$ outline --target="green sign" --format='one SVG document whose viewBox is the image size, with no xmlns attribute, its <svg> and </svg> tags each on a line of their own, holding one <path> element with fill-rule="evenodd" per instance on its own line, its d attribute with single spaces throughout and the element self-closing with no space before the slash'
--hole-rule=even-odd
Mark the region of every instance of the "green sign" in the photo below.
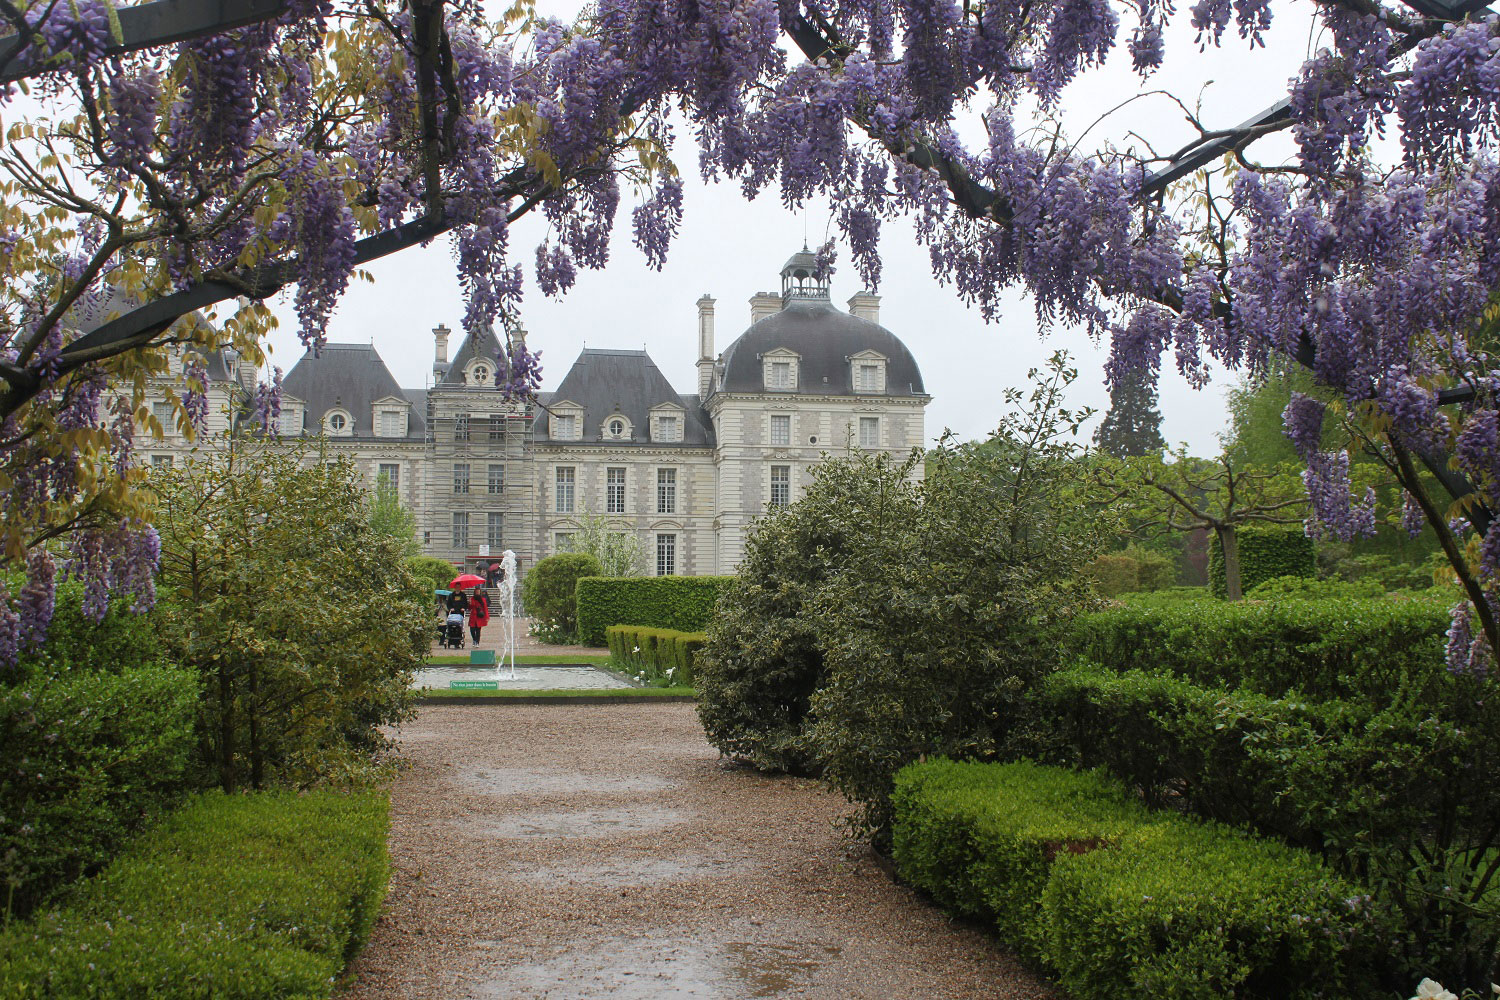
<svg viewBox="0 0 1500 1000">
<path fill-rule="evenodd" d="M 498 690 L 499 685 L 497 680 L 452 680 L 449 685 L 450 689 L 469 689 Z"/>
</svg>

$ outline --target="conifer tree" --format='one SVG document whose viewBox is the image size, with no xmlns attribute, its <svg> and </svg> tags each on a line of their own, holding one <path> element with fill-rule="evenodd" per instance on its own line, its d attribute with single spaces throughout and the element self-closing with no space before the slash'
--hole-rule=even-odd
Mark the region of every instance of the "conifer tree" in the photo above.
<svg viewBox="0 0 1500 1000">
<path fill-rule="evenodd" d="M 1101 452 L 1115 458 L 1136 457 L 1161 453 L 1165 444 L 1160 432 L 1161 415 L 1156 405 L 1157 401 L 1154 386 L 1141 379 L 1120 379 L 1110 390 L 1111 406 L 1094 435 L 1094 442 Z"/>
</svg>

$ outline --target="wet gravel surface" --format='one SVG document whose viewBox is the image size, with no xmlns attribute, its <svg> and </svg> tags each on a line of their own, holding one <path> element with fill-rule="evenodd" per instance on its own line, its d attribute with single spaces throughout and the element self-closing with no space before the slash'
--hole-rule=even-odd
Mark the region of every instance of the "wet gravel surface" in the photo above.
<svg viewBox="0 0 1500 1000">
<path fill-rule="evenodd" d="M 705 740 L 691 704 L 426 707 L 401 736 L 408 765 L 393 787 L 391 892 L 371 941 L 355 963 L 343 998 L 493 998 L 497 1000 L 629 1000 L 805 997 L 850 1000 L 997 998 L 1063 999 L 978 931 L 949 923 L 942 913 L 890 879 L 863 847 L 851 843 L 833 826 L 847 806 L 810 780 L 764 777 L 723 762 Z"/>
</svg>

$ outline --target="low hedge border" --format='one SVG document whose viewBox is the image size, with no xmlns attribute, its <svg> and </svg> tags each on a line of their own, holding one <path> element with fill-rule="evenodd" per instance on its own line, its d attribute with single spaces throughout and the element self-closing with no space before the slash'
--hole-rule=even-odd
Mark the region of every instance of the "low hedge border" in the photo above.
<svg viewBox="0 0 1500 1000">
<path fill-rule="evenodd" d="M 319 792 L 271 792 L 240 796 L 205 793 L 135 842 L 97 877 L 80 884 L 55 907 L 0 931 L 0 996 L 10 1000 L 49 998 L 216 1000 L 330 997 L 340 973 L 366 940 L 388 885 L 388 798 L 383 792 Z"/>
<path fill-rule="evenodd" d="M 695 659 L 706 638 L 703 632 L 688 632 L 639 626 L 616 625 L 605 628 L 606 638 L 611 654 L 611 665 L 628 675 L 652 682 L 664 682 L 680 685 L 691 685 Z"/>
<path fill-rule="evenodd" d="M 613 625 L 633 625 L 690 632 L 703 631 L 711 618 L 719 596 L 735 578 L 728 576 L 665 576 L 661 577 L 585 577 L 578 580 L 575 590 L 578 630 L 583 645 L 606 646 L 606 627 Z"/>
<path fill-rule="evenodd" d="M 898 874 L 956 910 L 992 921 L 1003 940 L 1053 972 L 1072 995 L 1151 1000 L 1167 995 L 1213 996 L 1246 1000 L 1312 1000 L 1319 997 L 1367 995 L 1368 918 L 1361 893 L 1329 872 L 1312 855 L 1216 824 L 1143 808 L 1130 799 L 1123 788 L 1103 775 L 1028 764 L 982 764 L 936 760 L 907 766 L 896 776 L 894 843 Z"/>
</svg>

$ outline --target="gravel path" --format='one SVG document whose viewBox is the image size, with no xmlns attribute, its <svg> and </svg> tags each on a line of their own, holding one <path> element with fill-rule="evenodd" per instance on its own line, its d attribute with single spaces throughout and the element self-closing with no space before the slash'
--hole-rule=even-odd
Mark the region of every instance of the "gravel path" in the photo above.
<svg viewBox="0 0 1500 1000">
<path fill-rule="evenodd" d="M 853 1000 L 1061 999 L 977 931 L 948 924 L 942 913 L 887 878 L 863 847 L 849 843 L 832 825 L 846 810 L 842 800 L 807 780 L 765 777 L 725 764 L 705 741 L 692 704 L 427 707 L 402 735 L 409 765 L 394 785 L 391 847 L 395 872 L 386 907 L 343 998 L 631 999 L 808 997 Z"/>
</svg>

